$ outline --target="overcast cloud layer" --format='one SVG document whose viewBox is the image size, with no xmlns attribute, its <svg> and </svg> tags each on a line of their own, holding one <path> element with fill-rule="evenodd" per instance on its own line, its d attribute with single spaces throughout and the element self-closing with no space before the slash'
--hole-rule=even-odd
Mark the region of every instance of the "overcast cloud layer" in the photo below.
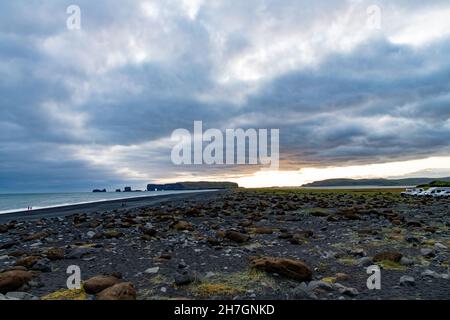
<svg viewBox="0 0 450 320">
<path fill-rule="evenodd" d="M 126 183 L 142 186 L 147 182 L 215 175 L 243 175 L 259 169 L 252 167 L 210 168 L 200 167 L 175 167 L 170 160 L 170 134 L 179 127 L 192 130 L 193 120 L 203 120 L 205 128 L 280 128 L 281 170 L 297 170 L 302 168 L 387 162 L 450 155 L 450 1 L 316 1 L 206 1 L 199 0 L 167 1 L 34 1 L 0 1 L 0 192 L 13 191 L 88 190 L 94 187 L 119 187 Z M 72 31 L 66 29 L 66 8 L 71 4 L 80 5 L 82 15 L 82 30 Z M 381 30 L 368 25 L 367 7 L 377 4 L 381 9 Z"/>
</svg>

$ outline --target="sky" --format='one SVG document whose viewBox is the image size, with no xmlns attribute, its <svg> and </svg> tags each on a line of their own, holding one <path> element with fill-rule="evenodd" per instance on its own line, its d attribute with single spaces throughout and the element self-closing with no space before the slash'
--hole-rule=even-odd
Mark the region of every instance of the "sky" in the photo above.
<svg viewBox="0 0 450 320">
<path fill-rule="evenodd" d="M 88 191 L 94 188 L 114 189 L 128 185 L 143 189 L 147 183 L 204 180 L 229 180 L 246 186 L 300 185 L 306 182 L 330 178 L 450 176 L 450 4 L 448 0 L 420 1 L 410 0 L 382 1 L 216 0 L 132 1 L 110 0 L 87 1 L 26 0 L 0 2 L 0 192 Z M 170 156 L 174 143 L 171 139 L 172 132 L 180 127 L 191 131 L 195 120 L 201 120 L 205 128 L 275 128 L 280 130 L 280 166 L 278 171 L 254 165 L 209 166 L 205 165 L 173 165 Z M 67 7 L 76 4 L 80 9 L 80 30 L 67 29 Z"/>
</svg>

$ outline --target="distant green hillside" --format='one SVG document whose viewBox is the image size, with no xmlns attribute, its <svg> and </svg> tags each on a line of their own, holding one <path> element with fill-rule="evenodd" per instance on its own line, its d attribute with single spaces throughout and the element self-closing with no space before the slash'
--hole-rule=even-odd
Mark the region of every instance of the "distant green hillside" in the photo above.
<svg viewBox="0 0 450 320">
<path fill-rule="evenodd" d="M 443 181 L 439 180 L 437 181 L 433 181 L 429 183 L 420 185 L 417 187 L 422 188 L 439 187 L 450 187 L 450 182 L 448 181 Z"/>
<path fill-rule="evenodd" d="M 341 187 L 352 186 L 411 186 L 431 184 L 432 182 L 436 182 L 437 179 L 439 183 L 450 183 L 450 176 L 445 178 L 417 178 L 395 179 L 332 179 L 317 181 L 310 183 L 302 185 L 304 187 L 332 187 L 337 186 Z"/>
</svg>

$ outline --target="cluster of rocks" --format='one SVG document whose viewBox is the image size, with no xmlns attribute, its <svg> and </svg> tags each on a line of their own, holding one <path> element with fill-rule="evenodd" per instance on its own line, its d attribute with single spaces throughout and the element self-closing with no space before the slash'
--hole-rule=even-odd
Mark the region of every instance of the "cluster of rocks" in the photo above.
<svg viewBox="0 0 450 320">
<path fill-rule="evenodd" d="M 450 204 L 446 199 L 403 199 L 399 195 L 387 192 L 358 193 L 263 190 L 259 191 L 227 191 L 174 201 L 162 201 L 157 205 L 136 209 L 122 209 L 109 212 L 92 212 L 32 221 L 12 221 L 0 225 L 0 299 L 69 298 L 64 291 L 67 277 L 66 268 L 71 265 L 80 265 L 84 282 L 78 298 L 109 300 L 171 298 L 206 298 L 235 298 L 310 299 L 449 298 L 450 284 L 448 280 Z M 382 269 L 382 291 L 368 291 L 366 267 L 376 264 Z"/>
</svg>

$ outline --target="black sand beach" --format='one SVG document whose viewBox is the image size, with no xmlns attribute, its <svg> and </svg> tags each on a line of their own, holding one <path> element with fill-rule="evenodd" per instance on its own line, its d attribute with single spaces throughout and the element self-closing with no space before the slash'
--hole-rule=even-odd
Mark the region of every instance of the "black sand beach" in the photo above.
<svg viewBox="0 0 450 320">
<path fill-rule="evenodd" d="M 158 195 L 154 195 L 146 197 L 142 197 L 130 198 L 89 203 L 42 209 L 38 209 L 30 211 L 20 211 L 12 213 L 0 214 L 0 223 L 4 223 L 13 220 L 35 220 L 44 218 L 59 217 L 74 214 L 81 212 L 86 213 L 111 211 L 124 208 L 131 209 L 154 205 L 162 201 L 173 199 L 194 198 L 202 195 L 206 192 L 218 192 L 213 190 L 209 191 L 197 192 L 193 191 L 193 192 L 178 194 Z"/>
<path fill-rule="evenodd" d="M 327 190 L 277 189 L 241 190 L 173 195 L 165 197 L 131 200 L 125 208 L 118 202 L 38 212 L 31 218 L 24 213 L 8 216 L 0 225 L 0 299 L 40 299 L 49 300 L 68 299 L 111 300 L 134 299 L 144 300 L 165 299 L 326 299 L 450 299 L 449 265 L 450 227 L 450 203 L 449 199 L 401 198 L 398 190 Z M 79 290 L 67 290 L 67 267 L 76 265 L 80 268 L 83 287 Z M 369 290 L 367 267 L 376 265 L 381 269 L 381 286 L 380 290 Z"/>
</svg>

